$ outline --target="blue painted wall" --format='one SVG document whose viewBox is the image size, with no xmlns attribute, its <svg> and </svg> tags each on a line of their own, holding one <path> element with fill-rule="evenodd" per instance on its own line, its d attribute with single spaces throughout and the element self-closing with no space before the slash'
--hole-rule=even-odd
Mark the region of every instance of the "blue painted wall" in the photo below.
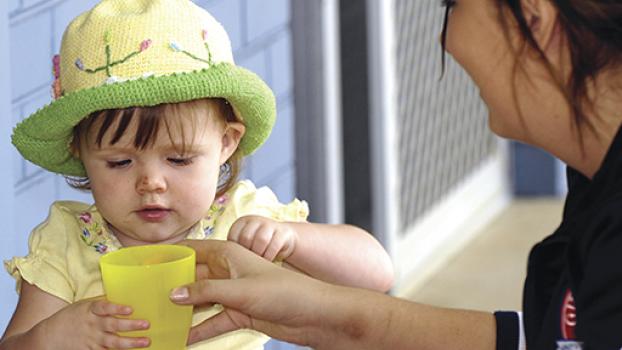
<svg viewBox="0 0 622 350">
<path fill-rule="evenodd" d="M 32 228 L 46 217 L 50 202 L 59 199 L 73 199 L 91 202 L 91 195 L 70 189 L 61 177 L 50 174 L 23 160 L 10 144 L 9 136 L 13 125 L 50 101 L 51 69 L 51 58 L 59 49 L 64 27 L 77 15 L 89 9 L 99 1 L 93 0 L 0 0 L 0 116 L 0 154 L 11 166 L 0 167 L 0 193 L 3 199 L 0 204 L 0 219 L 4 229 L 0 237 L 0 260 L 27 253 L 27 237 Z M 294 196 L 295 180 L 293 130 L 294 115 L 290 18 L 290 0 L 195 0 L 197 4 L 209 10 L 223 25 L 230 34 L 237 63 L 258 73 L 273 89 L 277 98 L 278 118 L 273 134 L 264 147 L 246 161 L 242 176 L 252 179 L 258 185 L 269 185 L 283 202 L 289 202 Z M 0 273 L 0 329 L 4 329 L 12 313 L 16 300 L 13 282 L 6 273 Z M 287 349 L 286 345 L 273 342 L 269 349 Z"/>
<path fill-rule="evenodd" d="M 538 148 L 518 142 L 511 142 L 511 174 L 513 191 L 516 196 L 523 197 L 554 196 L 561 196 L 565 194 L 565 166 L 558 160 L 548 153 Z"/>
</svg>

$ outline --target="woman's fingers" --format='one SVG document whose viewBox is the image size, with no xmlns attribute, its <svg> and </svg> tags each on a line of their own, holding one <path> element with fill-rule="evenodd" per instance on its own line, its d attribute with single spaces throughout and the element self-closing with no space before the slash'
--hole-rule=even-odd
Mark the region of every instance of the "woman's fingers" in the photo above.
<svg viewBox="0 0 622 350">
<path fill-rule="evenodd" d="M 194 283 L 174 289 L 171 293 L 170 297 L 172 301 L 181 304 L 205 305 L 207 302 L 212 304 L 219 303 L 225 305 L 236 305 L 240 302 L 238 296 L 240 293 L 235 289 L 239 287 L 248 288 L 248 286 L 242 286 L 245 281 L 235 280 L 225 280 L 199 280 Z"/>
<path fill-rule="evenodd" d="M 203 275 L 207 275 L 211 279 L 234 279 L 251 274 L 257 273 L 263 270 L 274 268 L 272 264 L 236 243 L 229 241 L 205 240 L 207 241 L 191 240 L 187 240 L 179 243 L 193 248 L 196 252 L 196 259 L 197 265 L 205 265 L 201 269 Z"/>
<path fill-rule="evenodd" d="M 196 267 L 196 271 L 195 276 L 196 274 L 196 280 L 198 280 L 210 278 L 209 271 L 209 267 L 205 264 L 197 264 Z"/>
<path fill-rule="evenodd" d="M 251 328 L 252 324 L 249 317 L 234 310 L 226 310 L 213 317 L 206 320 L 198 325 L 193 327 L 189 333 L 188 342 L 189 345 L 202 340 L 211 338 L 225 333 L 243 328 Z"/>
</svg>

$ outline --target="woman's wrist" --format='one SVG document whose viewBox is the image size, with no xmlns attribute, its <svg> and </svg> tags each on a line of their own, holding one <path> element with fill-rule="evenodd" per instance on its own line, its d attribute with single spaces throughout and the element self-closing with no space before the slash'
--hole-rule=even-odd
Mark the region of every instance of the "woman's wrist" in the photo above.
<svg viewBox="0 0 622 350">
<path fill-rule="evenodd" d="M 312 304 L 317 306 L 313 314 L 316 318 L 311 321 L 315 328 L 310 331 L 315 335 L 310 338 L 312 342 L 311 347 L 318 350 L 341 348 L 359 348 L 373 338 L 373 329 L 374 321 L 370 316 L 370 308 L 366 301 L 373 301 L 374 296 L 381 297 L 380 293 L 323 283 L 317 298 Z"/>
</svg>

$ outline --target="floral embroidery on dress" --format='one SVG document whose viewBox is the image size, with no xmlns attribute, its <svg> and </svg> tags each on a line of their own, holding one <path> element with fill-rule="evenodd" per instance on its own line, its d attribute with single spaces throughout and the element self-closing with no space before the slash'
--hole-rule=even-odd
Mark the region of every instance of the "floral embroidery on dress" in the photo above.
<svg viewBox="0 0 622 350">
<path fill-rule="evenodd" d="M 78 220 L 82 229 L 80 237 L 83 242 L 88 246 L 93 248 L 98 253 L 103 254 L 109 251 L 112 243 L 108 237 L 104 233 L 103 225 L 97 221 L 93 219 L 91 212 L 83 212 L 78 215 Z"/>
<path fill-rule="evenodd" d="M 215 199 L 208 212 L 208 215 L 204 218 L 208 221 L 205 228 L 203 230 L 205 237 L 210 236 L 214 231 L 214 227 L 216 224 L 216 219 L 225 209 L 225 205 L 227 204 L 229 197 L 225 194 Z"/>
<path fill-rule="evenodd" d="M 214 227 L 213 226 L 209 226 L 204 229 L 204 234 L 206 237 L 212 235 L 214 231 Z"/>
</svg>

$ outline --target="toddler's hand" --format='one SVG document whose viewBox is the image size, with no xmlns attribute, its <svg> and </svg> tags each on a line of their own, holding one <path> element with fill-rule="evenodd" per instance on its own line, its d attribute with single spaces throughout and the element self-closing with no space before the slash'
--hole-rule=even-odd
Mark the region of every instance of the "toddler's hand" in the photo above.
<svg viewBox="0 0 622 350">
<path fill-rule="evenodd" d="M 294 252 L 297 239 L 297 233 L 286 223 L 280 222 L 261 216 L 245 216 L 236 220 L 233 224 L 228 235 L 228 240 L 236 242 L 259 255 L 270 261 L 274 261 L 277 257 L 283 260 L 287 258 Z"/>
<path fill-rule="evenodd" d="M 98 349 L 122 349 L 143 348 L 149 345 L 149 338 L 122 337 L 115 333 L 119 332 L 141 330 L 149 328 L 148 322 L 143 320 L 122 319 L 114 316 L 125 316 L 130 315 L 132 311 L 130 307 L 113 304 L 105 300 L 96 300 L 90 299 L 69 305 L 58 312 L 45 321 L 46 332 L 49 340 L 55 340 L 53 348 L 69 350 Z"/>
</svg>

